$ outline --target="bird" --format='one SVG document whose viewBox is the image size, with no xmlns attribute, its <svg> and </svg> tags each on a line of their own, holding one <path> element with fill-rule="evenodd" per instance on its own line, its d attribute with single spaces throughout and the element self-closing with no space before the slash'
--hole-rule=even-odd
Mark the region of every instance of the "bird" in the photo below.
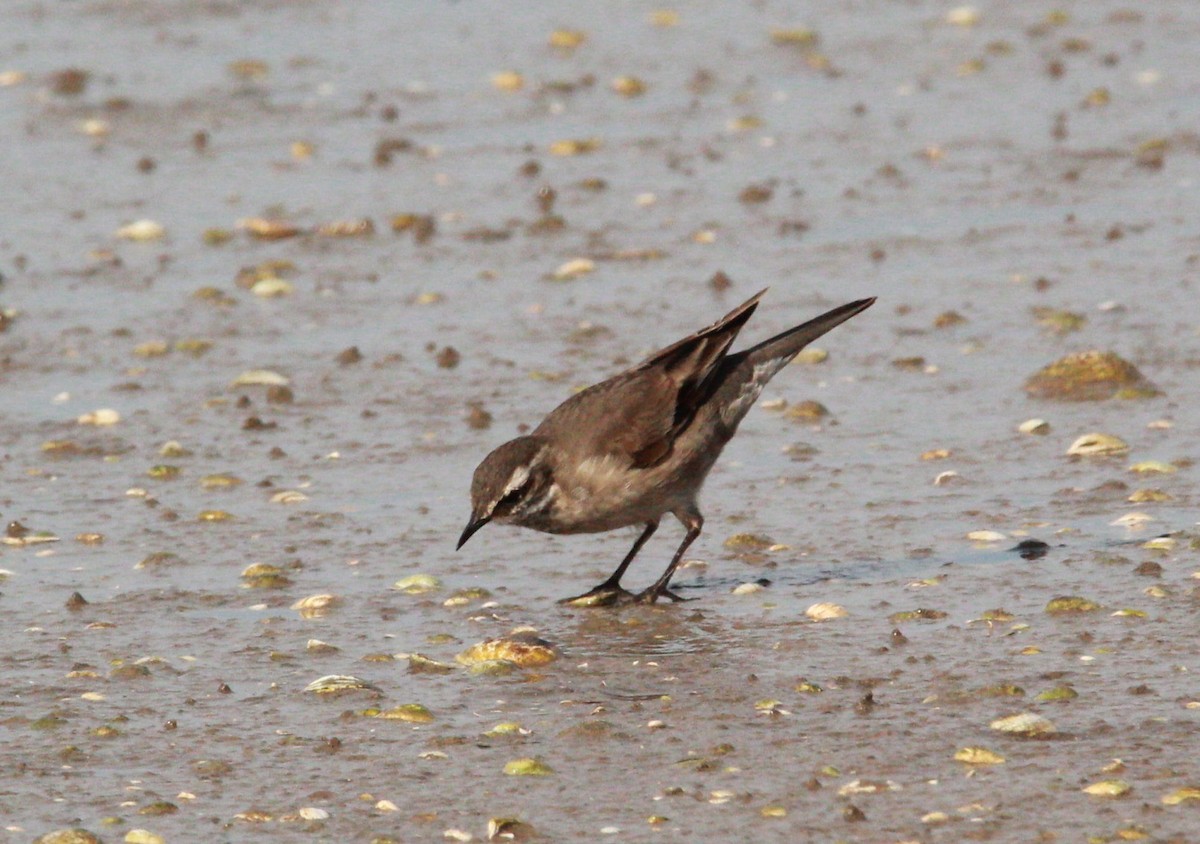
<svg viewBox="0 0 1200 844">
<path fill-rule="evenodd" d="M 571 396 L 548 414 L 536 428 L 493 449 L 474 470 L 470 490 L 471 512 L 456 551 L 487 523 L 508 524 L 553 534 L 599 533 L 632 526 L 643 528 L 629 551 L 609 577 L 588 592 L 559 602 L 582 607 L 685 600 L 668 586 L 684 554 L 700 534 L 705 523 L 697 499 L 708 473 L 767 383 L 809 343 L 874 304 L 875 297 L 852 301 L 735 354 L 729 349 L 758 306 L 766 288 L 711 325 L 656 352 L 637 365 Z M 626 570 L 669 512 L 685 527 L 685 535 L 662 575 L 649 587 L 635 595 L 620 585 Z"/>
</svg>

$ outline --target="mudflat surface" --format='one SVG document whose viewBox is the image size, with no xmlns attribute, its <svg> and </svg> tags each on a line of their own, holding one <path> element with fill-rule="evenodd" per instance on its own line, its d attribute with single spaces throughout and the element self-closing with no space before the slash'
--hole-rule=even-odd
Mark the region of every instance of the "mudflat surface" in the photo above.
<svg viewBox="0 0 1200 844">
<path fill-rule="evenodd" d="M 15 2 L 0 36 L 0 156 L 5 192 L 0 264 L 0 520 L 11 527 L 0 550 L 0 818 L 8 841 L 75 826 L 113 842 L 140 828 L 169 841 L 486 840 L 489 819 L 520 819 L 500 832 L 559 841 L 1195 841 L 1200 818 L 1197 554 L 1198 372 L 1200 9 L 1194 2 L 853 3 L 684 5 L 300 2 Z M 709 322 L 766 285 L 771 291 L 743 336 L 758 340 L 849 299 L 876 294 L 876 306 L 817 342 L 829 359 L 781 372 L 711 475 L 702 500 L 708 525 L 677 580 L 688 604 L 585 611 L 555 604 L 604 578 L 635 535 L 556 537 L 489 526 L 455 554 L 475 463 L 570 394 Z M 1162 391 L 1156 398 L 1071 403 L 1029 398 L 1022 382 L 1053 359 L 1089 348 L 1119 353 Z M 498 676 L 469 674 L 454 655 L 525 624 L 558 649 L 556 661 Z M 627 576 L 635 588 L 656 577 L 682 532 L 666 522 Z M 1122 437 L 1127 454 L 1068 458 L 1071 442 L 1094 431 Z M 376 688 L 330 696 L 304 691 L 322 675 L 353 675 Z M 993 721 L 1025 712 L 1050 721 L 1037 738 L 994 729 Z M 256 369 L 288 378 L 288 396 L 234 381 Z M 370 717 L 408 702 L 425 706 L 432 721 Z M 434 591 L 412 595 L 393 586 L 415 573 L 439 578 Z M 505 764 L 530 757 L 552 769 L 544 776 L 506 775 Z M 447 673 L 410 673 L 412 652 L 455 667 Z M 831 412 L 815 424 L 786 410 L 811 399 Z M 324 615 L 291 609 L 299 599 L 337 595 Z M 1081 612 L 1046 612 L 1063 595 L 1087 599 Z M 836 603 L 846 615 L 816 622 L 806 609 Z M 768 539 L 758 549 L 725 545 L 737 533 Z M 1039 556 L 1010 550 L 1033 538 L 1049 544 Z M 1049 422 L 1044 436 L 1017 432 L 1032 417 Z"/>
</svg>

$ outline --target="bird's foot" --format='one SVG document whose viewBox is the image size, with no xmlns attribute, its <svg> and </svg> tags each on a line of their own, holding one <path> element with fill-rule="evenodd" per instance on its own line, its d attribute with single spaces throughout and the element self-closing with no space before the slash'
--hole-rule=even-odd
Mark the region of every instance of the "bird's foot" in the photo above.
<svg viewBox="0 0 1200 844">
<path fill-rule="evenodd" d="M 617 584 L 612 584 L 606 582 L 581 595 L 559 600 L 558 604 L 576 607 L 607 607 L 631 602 L 635 600 L 635 596 L 627 590 Z"/>
<path fill-rule="evenodd" d="M 633 600 L 638 603 L 642 603 L 651 604 L 656 603 L 658 599 L 663 597 L 667 598 L 673 602 L 683 602 L 695 599 L 685 598 L 672 591 L 664 586 L 660 588 L 653 586 L 633 596 Z"/>
</svg>

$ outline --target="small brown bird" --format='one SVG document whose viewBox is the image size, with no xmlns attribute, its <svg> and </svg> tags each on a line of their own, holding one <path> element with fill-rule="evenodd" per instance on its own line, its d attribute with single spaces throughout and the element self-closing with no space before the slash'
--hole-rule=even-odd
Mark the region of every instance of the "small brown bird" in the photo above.
<svg viewBox="0 0 1200 844">
<path fill-rule="evenodd" d="M 758 305 L 765 289 L 709 327 L 656 352 L 637 366 L 573 395 L 550 413 L 534 431 L 495 448 L 475 470 L 471 487 L 471 516 L 457 543 L 458 548 L 489 521 L 558 534 L 594 533 L 640 524 L 644 529 L 613 574 L 589 592 L 562 602 L 580 605 L 603 605 L 625 601 L 655 602 L 659 597 L 684 600 L 667 587 L 685 551 L 700 533 L 704 522 L 696 501 L 707 474 L 768 381 L 813 340 L 874 304 L 874 297 L 851 302 L 745 350 L 729 355 L 729 348 Z M 619 585 L 626 570 L 666 513 L 671 513 L 686 527 L 686 535 L 663 573 L 654 584 L 635 596 Z"/>
</svg>

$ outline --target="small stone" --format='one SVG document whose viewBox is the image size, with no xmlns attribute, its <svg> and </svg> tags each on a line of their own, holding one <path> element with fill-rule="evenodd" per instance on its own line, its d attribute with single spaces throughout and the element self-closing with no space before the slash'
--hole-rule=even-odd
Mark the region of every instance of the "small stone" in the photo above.
<svg viewBox="0 0 1200 844">
<path fill-rule="evenodd" d="M 338 354 L 335 359 L 338 364 L 342 366 L 347 366 L 359 363 L 363 360 L 363 356 L 357 346 L 350 346 Z"/>
</svg>

